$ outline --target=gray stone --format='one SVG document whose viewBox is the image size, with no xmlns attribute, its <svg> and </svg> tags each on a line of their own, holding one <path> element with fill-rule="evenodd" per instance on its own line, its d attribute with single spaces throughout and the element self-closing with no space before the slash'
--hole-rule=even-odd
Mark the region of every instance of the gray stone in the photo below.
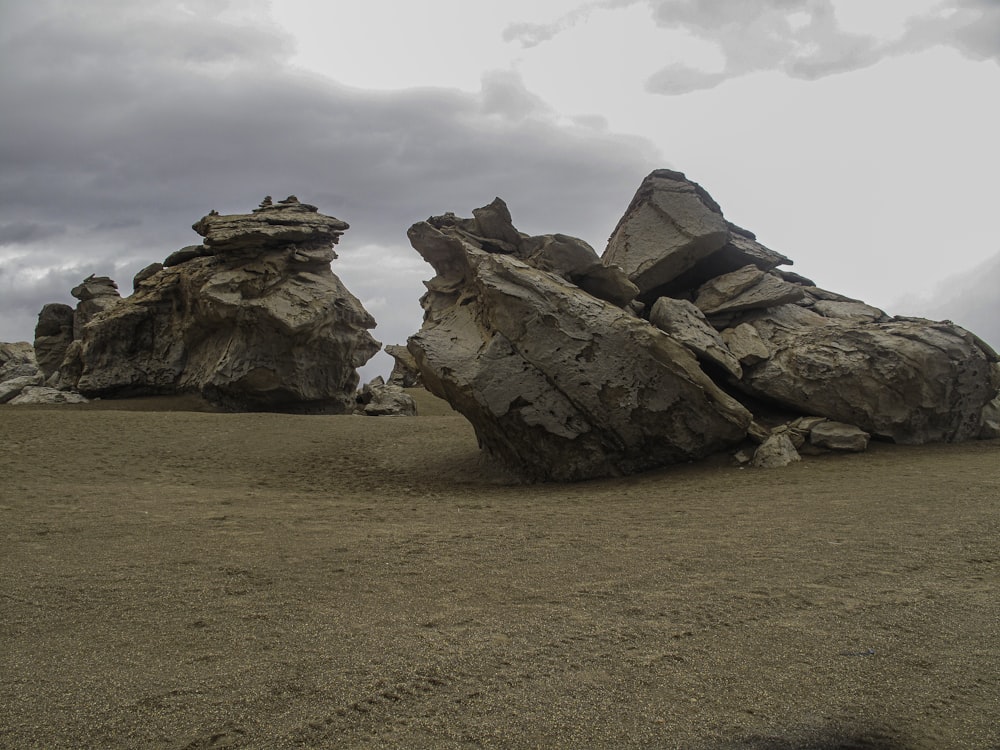
<svg viewBox="0 0 1000 750">
<path fill-rule="evenodd" d="M 0 382 L 0 404 L 4 404 L 10 401 L 20 394 L 27 387 L 39 385 L 43 382 L 43 377 L 40 372 L 33 375 L 24 375 L 1 381 Z"/>
<path fill-rule="evenodd" d="M 814 445 L 832 450 L 855 452 L 862 452 L 867 450 L 870 435 L 856 426 L 828 420 L 824 420 L 813 425 L 809 431 L 809 440 Z"/>
<path fill-rule="evenodd" d="M 794 409 L 854 425 L 875 436 L 903 443 L 968 440 L 979 435 L 983 408 L 997 393 L 990 381 L 991 359 L 959 328 L 951 324 L 896 320 L 879 324 L 826 318 L 796 305 L 784 305 L 751 322 L 773 354 L 764 362 L 744 367 L 743 385 L 752 393 Z"/>
<path fill-rule="evenodd" d="M 119 297 L 117 285 L 110 277 L 98 277 L 92 274 L 88 277 L 79 285 L 73 288 L 71 291 L 72 296 L 81 301 L 85 301 L 104 296 Z"/>
<path fill-rule="evenodd" d="M 168 255 L 164 260 L 162 264 L 158 264 L 161 268 L 166 267 L 173 267 L 197 258 L 208 256 L 212 254 L 210 250 L 202 244 L 186 246 Z M 141 274 L 147 270 L 144 268 Z M 134 287 L 138 285 L 134 283 Z M 147 278 L 153 274 L 145 277 Z"/>
<path fill-rule="evenodd" d="M 142 282 L 152 277 L 164 268 L 165 264 L 157 262 L 149 265 L 140 270 L 133 278 L 133 290 L 137 289 Z"/>
<path fill-rule="evenodd" d="M 39 370 L 48 378 L 58 369 L 73 338 L 74 324 L 74 309 L 68 305 L 57 303 L 45 304 L 39 313 L 34 335 L 34 350 Z"/>
<path fill-rule="evenodd" d="M 34 375 L 39 370 L 32 345 L 27 342 L 16 342 L 10 343 L 0 342 L 0 382 L 22 376 Z"/>
<path fill-rule="evenodd" d="M 416 404 L 413 398 L 403 390 L 401 386 L 386 383 L 380 376 L 366 384 L 358 398 L 359 404 L 359 413 L 368 416 L 417 416 Z"/>
<path fill-rule="evenodd" d="M 386 345 L 383 350 L 394 358 L 394 365 L 389 380 L 389 384 L 406 388 L 422 386 L 422 382 L 419 370 L 413 356 L 404 345 Z"/>
<path fill-rule="evenodd" d="M 888 316 L 882 310 L 858 301 L 842 301 L 820 300 L 812 305 L 811 309 L 825 317 L 862 322 L 879 322 L 887 320 Z"/>
<path fill-rule="evenodd" d="M 75 338 L 59 368 L 58 386 L 81 391 L 85 396 L 115 397 L 196 392 L 212 402 L 236 409 L 338 412 L 353 411 L 358 369 L 380 348 L 368 332 L 376 323 L 330 269 L 331 244 L 348 224 L 318 213 L 314 207 L 288 199 L 245 215 L 223 216 L 212 213 L 195 224 L 215 254 L 164 268 L 143 280 L 130 298 L 99 296 L 82 301 L 75 314 L 82 324 L 75 326 Z M 108 307 L 92 311 L 84 306 L 107 303 Z"/>
<path fill-rule="evenodd" d="M 689 348 L 699 359 L 711 362 L 723 368 L 738 380 L 742 375 L 742 369 L 738 360 L 728 348 L 719 333 L 710 326 L 701 310 L 689 301 L 664 297 L 660 297 L 653 306 L 649 318 L 650 322 Z"/>
<path fill-rule="evenodd" d="M 467 417 L 484 449 L 530 477 L 563 481 L 621 474 L 704 456 L 742 441 L 751 414 L 711 382 L 688 349 L 639 318 L 511 255 L 488 251 L 453 224 L 433 220 L 414 225 L 408 233 L 414 247 L 438 271 L 422 301 L 425 312 L 423 327 L 408 342 L 428 389 Z"/>
<path fill-rule="evenodd" d="M 770 355 L 770 350 L 752 325 L 743 323 L 733 328 L 726 328 L 720 334 L 723 341 L 734 357 L 743 365 L 752 365 L 767 359 Z"/>
<path fill-rule="evenodd" d="M 755 266 L 749 265 L 743 268 L 707 282 L 698 290 L 695 304 L 707 315 L 713 315 L 780 306 L 803 298 L 805 293 L 800 286 L 788 283 L 772 274 L 764 272 Z"/>
<path fill-rule="evenodd" d="M 751 464 L 754 468 L 780 468 L 801 460 L 800 456 L 794 445 L 790 436 L 786 433 L 775 433 L 770 436 L 756 449 Z"/>
<path fill-rule="evenodd" d="M 71 404 L 85 403 L 89 400 L 78 393 L 70 391 L 65 391 L 43 386 L 29 386 L 21 390 L 20 394 L 7 403 L 11 405 Z"/>
<path fill-rule="evenodd" d="M 283 201 L 269 205 L 263 204 L 249 214 L 222 215 L 212 212 L 195 223 L 192 228 L 205 239 L 203 244 L 214 254 L 239 253 L 255 253 L 293 246 L 316 246 L 329 247 L 337 243 L 340 236 L 350 227 L 346 222 L 319 213 L 317 207 L 299 202 L 293 195 Z"/>
<path fill-rule="evenodd" d="M 656 170 L 643 181 L 626 212 L 611 236 L 603 256 L 604 265 L 616 265 L 622 268 L 632 282 L 636 284 L 643 298 L 660 296 L 656 291 L 726 245 L 730 240 L 730 231 L 719 207 L 706 191 L 681 173 L 668 170 Z"/>
</svg>

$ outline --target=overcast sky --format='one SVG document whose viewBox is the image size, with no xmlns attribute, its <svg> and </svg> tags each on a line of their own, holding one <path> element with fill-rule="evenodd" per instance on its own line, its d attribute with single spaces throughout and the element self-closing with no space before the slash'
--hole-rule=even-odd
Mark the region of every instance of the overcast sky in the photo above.
<svg viewBox="0 0 1000 750">
<path fill-rule="evenodd" d="M 561 232 L 582 237 L 600 251 L 643 176 L 659 166 L 681 170 L 712 193 L 729 219 L 755 232 L 763 243 L 795 260 L 794 269 L 825 287 L 902 314 L 952 316 L 1000 345 L 998 296 L 1000 244 L 994 226 L 1000 194 L 1000 0 L 508 0 L 503 3 L 445 0 L 316 3 L 312 0 L 0 0 L 0 341 L 31 340 L 38 311 L 46 301 L 72 302 L 68 290 L 91 272 L 114 277 L 125 295 L 137 270 L 200 238 L 189 227 L 206 212 L 247 213 L 268 193 L 279 199 L 291 193 L 350 224 L 332 267 L 380 323 L 373 335 L 385 343 L 401 343 L 420 326 L 421 281 L 434 275 L 404 237 L 409 224 L 448 210 L 466 216 L 498 195 L 507 200 L 518 228 L 533 233 Z M 388 371 L 381 358 L 362 377 Z"/>
</svg>

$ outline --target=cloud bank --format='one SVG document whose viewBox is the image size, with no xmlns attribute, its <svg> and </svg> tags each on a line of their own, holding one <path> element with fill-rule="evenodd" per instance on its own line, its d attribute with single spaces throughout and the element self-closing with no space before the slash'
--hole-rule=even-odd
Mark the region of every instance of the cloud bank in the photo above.
<svg viewBox="0 0 1000 750">
<path fill-rule="evenodd" d="M 651 94 L 680 95 L 712 88 L 724 82 L 751 73 L 777 71 L 796 79 L 811 80 L 868 67 L 891 56 L 922 51 L 938 45 L 950 46 L 972 59 L 1000 61 L 1000 4 L 993 0 L 952 0 L 938 4 L 931 12 L 911 17 L 898 36 L 888 41 L 844 30 L 837 18 L 834 0 L 743 0 L 737 3 L 724 0 L 612 0 L 587 4 L 547 24 L 513 23 L 505 29 L 504 38 L 528 48 L 547 42 L 588 18 L 593 12 L 646 4 L 653 22 L 662 28 L 682 30 L 696 38 L 716 44 L 725 59 L 721 69 L 708 71 L 673 61 L 649 75 L 645 87 Z"/>
<path fill-rule="evenodd" d="M 601 246 L 643 175 L 663 161 L 649 142 L 558 119 L 512 72 L 487 74 L 478 93 L 432 88 L 386 92 L 360 91 L 294 68 L 289 62 L 294 45 L 266 16 L 266 3 L 102 2 L 40 1 L 27 5 L 3 4 L 0 20 L 0 220 L 0 340 L 30 339 L 38 310 L 46 301 L 69 301 L 68 290 L 90 272 L 114 277 L 127 295 L 134 272 L 182 246 L 201 241 L 188 227 L 212 208 L 224 213 L 249 211 L 267 193 L 279 198 L 292 193 L 351 224 L 332 268 L 363 301 L 370 300 L 380 324 L 374 335 L 387 343 L 401 342 L 419 327 L 419 280 L 433 274 L 407 243 L 404 230 L 414 222 L 448 210 L 466 214 L 500 195 L 508 201 L 518 225 L 528 231 L 573 233 Z"/>
</svg>

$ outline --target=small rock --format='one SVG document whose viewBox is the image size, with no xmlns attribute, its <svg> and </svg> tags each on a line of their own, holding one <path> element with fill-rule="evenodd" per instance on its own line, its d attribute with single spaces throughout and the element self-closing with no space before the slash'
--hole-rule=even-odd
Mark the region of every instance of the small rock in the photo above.
<svg viewBox="0 0 1000 750">
<path fill-rule="evenodd" d="M 755 451 L 751 465 L 756 468 L 778 468 L 802 460 L 787 432 L 770 435 Z"/>
<path fill-rule="evenodd" d="M 867 449 L 870 435 L 856 426 L 834 421 L 827 420 L 814 425 L 809 432 L 810 442 L 817 446 L 834 450 L 856 452 L 862 452 Z"/>
<path fill-rule="evenodd" d="M 65 391 L 43 386 L 30 386 L 23 389 L 20 394 L 7 403 L 14 405 L 60 404 L 87 403 L 87 399 L 77 392 Z"/>
</svg>

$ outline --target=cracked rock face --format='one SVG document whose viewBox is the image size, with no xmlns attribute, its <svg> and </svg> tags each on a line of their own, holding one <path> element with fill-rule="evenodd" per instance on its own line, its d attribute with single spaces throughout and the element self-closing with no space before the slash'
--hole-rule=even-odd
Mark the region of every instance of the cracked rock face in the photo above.
<svg viewBox="0 0 1000 750">
<path fill-rule="evenodd" d="M 817 439 L 813 447 L 863 450 L 869 437 L 904 443 L 963 440 L 1000 434 L 1000 357 L 977 337 L 952 323 L 889 316 L 882 310 L 817 286 L 811 279 L 778 268 L 793 261 L 761 245 L 753 234 L 728 222 L 708 192 L 676 171 L 658 170 L 647 176 L 611 237 L 602 259 L 612 283 L 599 283 L 586 244 L 560 234 L 532 238 L 516 231 L 500 199 L 461 220 L 450 213 L 414 225 L 408 233 L 412 244 L 438 274 L 426 284 L 424 324 L 408 345 L 427 388 L 467 416 L 484 449 L 532 478 L 571 480 L 634 472 L 723 450 L 749 437 L 768 446 L 754 465 L 781 465 L 798 457 L 768 426 L 777 414 L 788 424 L 836 423 L 838 441 Z"/>
<path fill-rule="evenodd" d="M 193 225 L 206 242 L 162 267 L 152 266 L 137 277 L 135 293 L 124 299 L 107 295 L 115 303 L 93 315 L 80 330 L 60 367 L 60 387 L 75 389 L 92 398 L 194 392 L 234 409 L 345 412 L 353 411 L 358 369 L 380 349 L 368 331 L 376 322 L 331 271 L 332 247 L 348 225 L 292 198 L 277 203 L 267 200 L 251 214 L 224 216 L 212 213 Z"/>
<path fill-rule="evenodd" d="M 438 271 L 422 301 L 425 312 L 423 327 L 407 342 L 427 388 L 467 416 L 485 450 L 533 478 L 564 481 L 623 474 L 704 456 L 743 440 L 751 414 L 702 373 L 693 354 L 678 342 L 621 307 L 594 296 L 557 274 L 534 266 L 526 260 L 498 250 L 513 244 L 510 232 L 500 233 L 494 224 L 444 216 L 416 224 L 408 231 L 412 245 Z"/>
</svg>

